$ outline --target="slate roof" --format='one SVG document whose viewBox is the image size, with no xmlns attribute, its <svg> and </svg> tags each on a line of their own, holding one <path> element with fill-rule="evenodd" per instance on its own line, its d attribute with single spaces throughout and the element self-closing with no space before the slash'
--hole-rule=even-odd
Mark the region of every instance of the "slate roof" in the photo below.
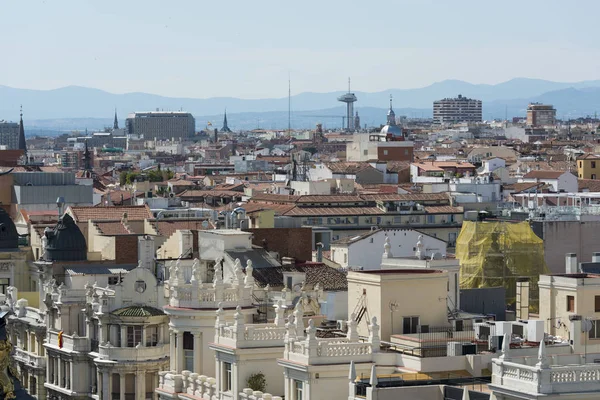
<svg viewBox="0 0 600 400">
<path fill-rule="evenodd" d="M 111 314 L 118 316 L 125 317 L 145 317 L 158 316 L 165 315 L 163 311 L 159 309 L 153 307 L 147 306 L 129 306 L 127 307 L 121 308 L 113 311 Z"/>
<path fill-rule="evenodd" d="M 268 268 L 279 267 L 280 265 L 274 258 L 269 255 L 267 251 L 261 248 L 255 248 L 251 249 L 229 250 L 225 251 L 225 253 L 234 260 L 239 258 L 241 263 L 245 269 L 248 260 L 252 260 L 252 265 L 255 271 L 259 269 Z"/>
</svg>

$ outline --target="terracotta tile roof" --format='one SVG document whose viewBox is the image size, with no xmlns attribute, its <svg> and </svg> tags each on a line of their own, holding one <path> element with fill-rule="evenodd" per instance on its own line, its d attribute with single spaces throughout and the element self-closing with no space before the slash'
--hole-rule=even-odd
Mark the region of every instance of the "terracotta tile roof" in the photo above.
<svg viewBox="0 0 600 400">
<path fill-rule="evenodd" d="M 518 193 L 528 190 L 538 188 L 538 189 L 544 186 L 545 186 L 545 184 L 541 182 L 524 182 L 522 183 L 515 183 L 505 188 L 509 189 L 511 188 L 513 189 L 515 194 Z"/>
<path fill-rule="evenodd" d="M 578 179 L 578 185 L 579 191 L 582 191 L 586 189 L 590 192 L 600 192 L 600 180 L 586 179 Z"/>
<path fill-rule="evenodd" d="M 429 214 L 440 214 L 459 213 L 463 213 L 464 211 L 463 207 L 443 206 L 433 206 L 429 207 L 424 207 L 424 210 Z"/>
<path fill-rule="evenodd" d="M 379 194 L 364 194 L 360 196 L 362 198 L 366 200 L 375 201 L 416 201 L 414 202 L 423 201 L 449 201 L 449 196 L 445 193 L 423 193 L 401 194 L 395 194 L 381 193 Z"/>
<path fill-rule="evenodd" d="M 387 163 L 387 167 L 386 168 L 388 172 L 399 172 L 410 168 L 410 163 L 405 161 L 392 161 Z"/>
<path fill-rule="evenodd" d="M 577 157 L 577 160 L 596 160 L 600 159 L 600 156 L 598 156 L 594 154 L 587 154 Z"/>
<path fill-rule="evenodd" d="M 360 196 L 354 195 L 303 195 L 295 202 L 299 204 L 304 203 L 354 203 L 363 201 Z"/>
<path fill-rule="evenodd" d="M 440 171 L 444 169 L 454 168 L 461 169 L 475 169 L 476 167 L 472 164 L 467 162 L 445 161 L 435 161 L 431 162 L 422 162 L 412 163 L 419 168 L 428 171 Z"/>
<path fill-rule="evenodd" d="M 219 197 L 221 198 L 226 197 L 238 197 L 243 195 L 242 192 L 223 190 L 196 190 L 188 189 L 176 196 L 182 199 L 198 197 Z"/>
<path fill-rule="evenodd" d="M 371 215 L 381 215 L 386 213 L 383 211 L 377 207 L 294 207 L 283 215 L 288 216 L 348 216 Z"/>
<path fill-rule="evenodd" d="M 368 169 L 376 169 L 366 162 L 331 162 L 325 164 L 333 173 L 354 174 L 361 172 Z"/>
<path fill-rule="evenodd" d="M 261 211 L 266 210 L 274 210 L 276 215 L 283 215 L 295 207 L 297 207 L 293 204 L 274 204 L 252 203 L 248 203 L 241 206 L 246 212 L 247 214 Z"/>
<path fill-rule="evenodd" d="M 98 222 L 94 222 L 94 224 L 98 229 L 102 235 L 110 236 L 117 235 L 124 235 L 135 234 L 131 231 L 120 221 Z"/>
<path fill-rule="evenodd" d="M 161 236 L 165 237 L 169 237 L 178 230 L 193 230 L 214 229 L 214 225 L 206 219 L 183 219 L 179 220 L 155 220 L 151 222 L 154 227 Z M 203 227 L 203 224 L 206 220 L 209 224 L 207 229 Z"/>
<path fill-rule="evenodd" d="M 524 175 L 524 178 L 547 179 L 557 179 L 567 171 L 545 170 L 533 170 L 535 171 L 531 171 Z"/>
<path fill-rule="evenodd" d="M 284 286 L 283 277 L 283 272 L 302 272 L 306 274 L 305 285 L 309 288 L 313 288 L 318 283 L 324 291 L 346 291 L 348 287 L 346 275 L 344 272 L 328 266 L 322 263 L 317 263 L 312 262 L 307 263 L 268 268 L 254 268 L 253 272 L 253 276 L 257 284 L 262 287 L 268 285 L 279 288 Z"/>
<path fill-rule="evenodd" d="M 74 218 L 75 222 L 86 222 L 89 220 L 99 221 L 106 220 L 121 220 L 123 213 L 127 213 L 127 217 L 129 221 L 141 221 L 147 219 L 152 218 L 152 213 L 147 205 L 140 206 L 102 206 L 96 207 L 88 206 L 70 206 L 67 210 Z"/>
</svg>

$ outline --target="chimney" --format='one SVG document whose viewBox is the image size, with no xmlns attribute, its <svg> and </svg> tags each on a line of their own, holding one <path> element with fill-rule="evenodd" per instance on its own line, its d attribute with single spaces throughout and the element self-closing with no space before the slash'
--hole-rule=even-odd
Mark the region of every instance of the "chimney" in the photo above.
<svg viewBox="0 0 600 400">
<path fill-rule="evenodd" d="M 577 255 L 576 253 L 568 253 L 567 252 L 565 261 L 566 273 L 569 274 L 575 274 L 579 272 L 578 270 Z"/>
<path fill-rule="evenodd" d="M 594 252 L 592 255 L 592 262 L 600 262 L 600 252 Z"/>
<path fill-rule="evenodd" d="M 153 270 L 155 253 L 155 249 L 154 240 L 152 236 L 148 235 L 138 237 L 138 253 L 139 261 L 143 267 L 148 269 Z"/>
<path fill-rule="evenodd" d="M 320 242 L 316 243 L 317 253 L 316 261 L 320 263 L 324 262 L 323 261 L 323 244 Z"/>
</svg>

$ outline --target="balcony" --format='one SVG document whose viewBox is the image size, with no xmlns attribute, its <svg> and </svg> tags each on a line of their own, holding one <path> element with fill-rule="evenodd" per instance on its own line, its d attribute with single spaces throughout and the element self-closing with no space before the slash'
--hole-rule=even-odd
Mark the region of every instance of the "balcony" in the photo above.
<svg viewBox="0 0 600 400">
<path fill-rule="evenodd" d="M 493 365 L 492 385 L 500 390 L 505 389 L 512 391 L 550 395 L 568 394 L 600 391 L 600 365 L 596 364 L 562 365 L 553 365 L 543 368 L 495 359 Z"/>
<path fill-rule="evenodd" d="M 46 367 L 46 358 L 38 355 L 32 354 L 20 348 L 16 347 L 15 349 L 14 358 L 17 361 L 32 367 L 34 368 L 45 369 Z"/>
<path fill-rule="evenodd" d="M 287 328 L 275 326 L 266 326 L 262 324 L 260 325 L 243 325 L 240 332 L 237 331 L 235 326 L 219 326 L 215 340 L 216 343 L 236 348 L 248 348 L 271 347 L 283 347 Z"/>
<path fill-rule="evenodd" d="M 174 372 L 168 371 L 163 371 L 159 373 L 159 387 L 157 391 L 171 394 L 176 393 L 181 393 L 197 397 L 203 399 L 211 399 L 216 395 L 217 389 L 216 379 L 188 371 L 183 371 L 181 375 Z"/>
<path fill-rule="evenodd" d="M 103 359 L 115 361 L 143 361 L 156 360 L 168 357 L 169 355 L 169 344 L 159 344 L 158 346 L 138 347 L 115 347 L 111 345 L 101 344 L 99 347 L 99 357 Z"/>
<path fill-rule="evenodd" d="M 59 350 L 63 350 L 69 352 L 90 352 L 91 345 L 89 338 L 70 335 L 62 334 L 63 345 L 61 349 L 59 346 L 59 342 L 58 338 L 59 332 L 55 331 L 48 331 L 48 342 L 44 345 L 48 348 Z"/>
<path fill-rule="evenodd" d="M 305 341 L 291 341 L 286 344 L 287 360 L 309 365 L 338 364 L 350 363 L 350 361 L 361 362 L 372 362 L 373 345 L 368 342 L 351 342 L 347 339 L 320 339 L 312 347 Z"/>
</svg>

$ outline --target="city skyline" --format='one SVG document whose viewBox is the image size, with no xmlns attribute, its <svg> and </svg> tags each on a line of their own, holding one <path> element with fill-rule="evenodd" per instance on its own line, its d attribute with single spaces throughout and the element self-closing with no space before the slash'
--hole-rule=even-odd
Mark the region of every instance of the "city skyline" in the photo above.
<svg viewBox="0 0 600 400">
<path fill-rule="evenodd" d="M 22 18 L 8 18 L 0 29 L 0 50 L 5 54 L 19 54 L 14 63 L 0 64 L 0 86 L 45 90 L 74 85 L 95 88 L 114 93 L 144 92 L 173 97 L 209 98 L 214 97 L 260 98 L 286 97 L 288 76 L 292 79 L 292 93 L 345 91 L 347 77 L 352 76 L 352 90 L 373 92 L 394 88 L 417 88 L 448 79 L 456 79 L 478 84 L 495 84 L 519 77 L 573 82 L 598 79 L 595 67 L 600 61 L 600 53 L 594 38 L 597 31 L 594 16 L 600 7 L 596 2 L 578 2 L 578 7 L 566 7 L 559 1 L 507 2 L 494 10 L 471 0 L 451 5 L 437 1 L 348 3 L 335 1 L 325 3 L 307 2 L 303 8 L 289 9 L 280 3 L 265 1 L 259 5 L 236 1 L 217 3 L 178 2 L 175 6 L 166 7 L 157 2 L 105 2 L 101 4 L 67 1 L 57 4 L 39 1 L 32 4 L 8 3 L 3 6 L 6 15 L 26 16 L 28 29 L 23 29 Z"/>
</svg>

